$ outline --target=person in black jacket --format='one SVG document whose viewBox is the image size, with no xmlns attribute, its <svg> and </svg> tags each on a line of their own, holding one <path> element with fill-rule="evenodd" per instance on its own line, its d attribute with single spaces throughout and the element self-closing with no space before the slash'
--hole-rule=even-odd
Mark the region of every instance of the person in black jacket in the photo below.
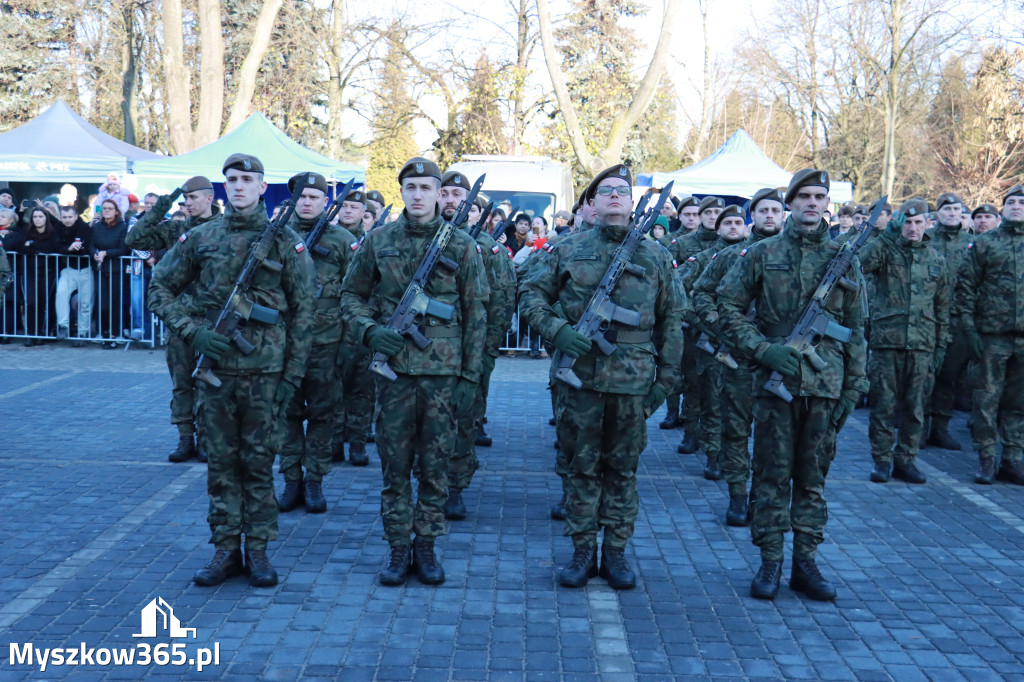
<svg viewBox="0 0 1024 682">
<path fill-rule="evenodd" d="M 57 333 L 58 341 L 67 338 L 70 332 L 72 293 L 78 291 L 77 338 L 82 339 L 91 337 L 91 324 L 95 284 L 91 263 L 91 254 L 93 239 L 93 229 L 82 220 L 73 206 L 62 206 L 60 210 L 60 226 L 59 231 L 62 251 L 66 258 L 60 258 L 55 304 L 58 328 Z M 72 344 L 79 347 L 82 342 L 76 339 Z"/>
<path fill-rule="evenodd" d="M 127 319 L 124 293 L 126 285 L 125 268 L 120 259 L 131 252 L 125 243 L 127 228 L 117 203 L 111 199 L 103 200 L 100 219 L 93 224 L 93 243 L 90 252 L 99 273 L 99 283 L 97 305 L 100 333 L 105 338 L 104 347 L 112 349 L 118 346 L 113 340 L 119 336 L 123 321 Z"/>
<path fill-rule="evenodd" d="M 46 336 L 49 332 L 49 326 L 52 316 L 51 296 L 57 277 L 57 268 L 56 259 L 46 257 L 60 252 L 61 244 L 56 222 L 52 215 L 39 206 L 29 211 L 29 225 L 22 237 L 22 242 L 19 249 L 24 258 L 25 314 L 25 333 L 29 336 Z M 30 338 L 26 340 L 26 346 L 36 345 L 37 340 Z"/>
</svg>

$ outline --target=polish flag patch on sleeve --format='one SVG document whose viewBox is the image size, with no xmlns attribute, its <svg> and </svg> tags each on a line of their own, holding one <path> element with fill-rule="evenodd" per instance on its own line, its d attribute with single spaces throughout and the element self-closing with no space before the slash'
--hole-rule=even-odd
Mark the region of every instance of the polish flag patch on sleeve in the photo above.
<svg viewBox="0 0 1024 682">
<path fill-rule="evenodd" d="M 495 244 L 492 248 L 492 253 L 496 254 L 500 252 L 501 246 L 497 244 Z"/>
<path fill-rule="evenodd" d="M 359 248 L 359 242 L 352 242 L 354 243 L 350 246 L 351 250 L 355 251 L 356 250 Z"/>
<path fill-rule="evenodd" d="M 672 267 L 675 268 L 673 269 L 678 268 L 678 264 L 675 258 L 672 261 Z"/>
<path fill-rule="evenodd" d="M 479 244 L 476 244 L 476 249 L 478 253 L 482 253 L 481 246 L 480 248 Z"/>
<path fill-rule="evenodd" d="M 742 257 L 743 257 L 747 254 L 748 250 L 749 249 L 743 248 L 745 249 L 742 249 L 739 255 Z"/>
<path fill-rule="evenodd" d="M 300 242 L 295 245 L 295 249 L 297 253 L 300 253 L 306 250 L 305 249 L 304 243 Z"/>
<path fill-rule="evenodd" d="M 187 233 L 184 233 L 180 235 L 179 239 L 179 243 L 184 243 L 187 239 L 188 238 Z"/>
</svg>

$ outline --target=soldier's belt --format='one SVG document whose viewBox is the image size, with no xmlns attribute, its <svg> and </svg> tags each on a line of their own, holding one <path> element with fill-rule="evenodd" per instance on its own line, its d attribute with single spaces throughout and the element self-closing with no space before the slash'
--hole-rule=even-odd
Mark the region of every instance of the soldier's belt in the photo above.
<svg viewBox="0 0 1024 682">
<path fill-rule="evenodd" d="M 340 306 L 340 298 L 322 298 L 316 299 L 317 303 L 316 307 L 319 311 L 319 309 L 337 308 Z"/>
<path fill-rule="evenodd" d="M 653 330 L 631 330 L 614 328 L 604 333 L 605 337 L 612 343 L 618 343 L 637 344 L 649 342 L 653 339 Z"/>
<path fill-rule="evenodd" d="M 420 329 L 424 336 L 431 339 L 442 338 L 458 338 L 462 336 L 462 331 L 460 326 L 425 326 Z"/>
</svg>

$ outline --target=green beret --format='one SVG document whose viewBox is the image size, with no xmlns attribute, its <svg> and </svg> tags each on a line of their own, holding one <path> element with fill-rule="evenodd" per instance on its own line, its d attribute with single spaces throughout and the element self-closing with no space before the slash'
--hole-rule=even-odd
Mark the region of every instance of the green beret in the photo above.
<svg viewBox="0 0 1024 682">
<path fill-rule="evenodd" d="M 448 171 L 441 178 L 441 186 L 444 187 L 448 186 L 457 187 L 461 187 L 468 191 L 471 190 L 471 186 L 465 174 L 457 171 Z"/>
<path fill-rule="evenodd" d="M 365 204 L 364 207 L 365 211 L 371 214 L 374 218 L 378 218 L 378 208 L 370 204 Z"/>
<path fill-rule="evenodd" d="M 743 211 L 738 205 L 729 205 L 716 217 L 715 228 L 717 230 L 724 219 L 731 217 L 737 217 L 743 219 L 745 218 Z"/>
<path fill-rule="evenodd" d="M 1003 199 L 1004 205 L 1007 199 L 1012 196 L 1024 196 L 1024 185 L 1018 184 L 1010 188 L 1004 195 Z"/>
<path fill-rule="evenodd" d="M 316 173 L 299 173 L 290 178 L 287 184 L 288 191 L 294 193 L 296 187 L 296 183 L 304 183 L 307 187 L 316 189 L 321 191 L 326 195 L 328 192 L 328 185 L 325 177 Z"/>
<path fill-rule="evenodd" d="M 213 191 L 213 186 L 210 180 L 203 176 L 194 176 L 186 181 L 181 187 L 182 194 L 187 194 L 193 192 L 205 190 Z"/>
<path fill-rule="evenodd" d="M 769 200 L 778 202 L 784 206 L 784 196 L 781 190 L 777 188 L 762 188 L 755 193 L 750 202 L 749 209 L 752 214 L 761 200 Z"/>
<path fill-rule="evenodd" d="M 398 174 L 398 180 L 400 184 L 406 176 L 421 177 L 434 177 L 440 181 L 442 176 L 439 166 L 434 162 L 422 157 L 413 157 L 407 161 Z"/>
<path fill-rule="evenodd" d="M 692 196 L 687 196 L 680 199 L 677 205 L 677 211 L 681 212 L 684 208 L 692 206 L 698 206 L 699 202 L 696 198 Z"/>
<path fill-rule="evenodd" d="M 899 208 L 899 212 L 906 217 L 925 216 L 929 213 L 928 203 L 924 199 L 918 198 L 913 198 L 904 202 Z"/>
<path fill-rule="evenodd" d="M 222 168 L 222 173 L 226 174 L 226 170 L 233 169 L 263 174 L 264 172 L 264 167 L 261 161 L 256 157 L 252 155 L 240 153 L 236 153 L 229 156 L 225 161 Z"/>
<path fill-rule="evenodd" d="M 869 215 L 869 209 L 864 205 L 858 204 L 855 208 L 855 214 Z"/>
<path fill-rule="evenodd" d="M 363 190 L 357 190 L 351 190 L 345 198 L 344 201 L 349 202 L 354 202 L 362 204 L 365 208 L 366 202 L 366 196 Z"/>
<path fill-rule="evenodd" d="M 698 215 L 702 213 L 709 208 L 724 208 L 725 204 L 724 200 L 716 196 L 708 195 L 699 201 Z"/>
<path fill-rule="evenodd" d="M 380 192 L 376 190 L 365 191 L 365 199 L 368 201 L 374 201 L 378 203 L 383 207 L 386 203 L 386 200 Z"/>
<path fill-rule="evenodd" d="M 994 204 L 988 203 L 983 203 L 973 210 L 971 214 L 972 218 L 982 213 L 989 214 L 996 216 L 1000 216 L 1000 211 Z"/>
<path fill-rule="evenodd" d="M 799 171 L 794 174 L 788 187 L 784 197 L 786 205 L 791 203 L 798 190 L 804 187 L 813 186 L 823 187 L 828 191 L 830 188 L 830 180 L 827 172 L 812 168 L 808 168 Z"/>
<path fill-rule="evenodd" d="M 869 207 L 869 214 L 874 211 L 880 199 L 876 199 Z M 884 206 L 883 205 L 883 210 L 891 214 L 892 212 L 892 207 L 890 203 L 886 202 Z"/>
<path fill-rule="evenodd" d="M 957 194 L 950 192 L 939 194 L 935 204 L 935 211 L 939 210 L 946 205 L 953 204 L 963 204 L 962 199 Z"/>
<path fill-rule="evenodd" d="M 630 170 L 625 164 L 616 164 L 600 172 L 591 182 L 587 189 L 586 198 L 590 199 L 595 196 L 598 185 L 605 179 L 613 177 L 621 179 L 626 181 L 628 185 L 632 186 L 632 178 Z"/>
</svg>

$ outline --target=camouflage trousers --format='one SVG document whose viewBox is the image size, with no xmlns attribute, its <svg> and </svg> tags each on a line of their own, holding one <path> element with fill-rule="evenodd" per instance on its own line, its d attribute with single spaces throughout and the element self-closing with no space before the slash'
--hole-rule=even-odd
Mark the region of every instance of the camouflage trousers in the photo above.
<svg viewBox="0 0 1024 682">
<path fill-rule="evenodd" d="M 685 371 L 683 365 L 684 356 L 682 354 L 678 359 L 677 365 L 680 369 L 680 378 L 679 382 L 669 394 L 666 398 L 666 405 L 668 412 L 679 412 L 680 408 L 683 386 L 683 380 L 685 376 Z"/>
<path fill-rule="evenodd" d="M 245 534 L 249 549 L 265 549 L 267 542 L 276 539 L 278 532 L 278 512 L 273 479 L 273 462 L 282 434 L 280 416 L 274 407 L 274 397 L 280 378 L 280 373 L 233 375 L 217 373 L 223 384 L 218 389 L 199 381 L 198 416 L 201 440 L 209 457 L 207 487 L 210 500 L 208 520 L 212 533 L 211 542 L 219 549 L 235 549 L 239 547 L 241 534 Z"/>
<path fill-rule="evenodd" d="M 471 484 L 474 472 L 479 468 L 479 460 L 476 452 L 475 439 L 478 428 L 482 425 L 486 412 L 486 402 L 489 389 L 490 373 L 482 373 L 477 388 L 477 393 L 471 414 L 458 418 L 458 432 L 456 445 L 448 466 L 448 487 L 462 490 L 468 488 Z"/>
<path fill-rule="evenodd" d="M 817 546 L 823 541 L 828 514 L 824 493 L 825 480 L 834 455 L 836 430 L 831 416 L 837 401 L 833 399 L 797 396 L 790 404 L 774 396 L 757 395 L 753 407 L 754 429 L 753 473 L 751 496 L 751 533 L 753 543 L 761 549 L 762 558 L 766 560 L 782 560 L 784 552 L 784 535 L 791 527 L 794 532 L 794 554 L 796 559 L 814 559 Z M 758 381 L 764 381 L 764 372 L 758 372 Z"/>
<path fill-rule="evenodd" d="M 723 477 L 727 483 L 730 497 L 747 496 L 747 483 L 750 475 L 751 463 L 748 441 L 751 434 L 752 412 L 756 391 L 755 374 L 750 364 L 739 360 L 739 367 L 735 370 L 724 367 L 720 370 L 719 391 L 721 426 L 721 451 L 719 457 L 719 462 Z"/>
<path fill-rule="evenodd" d="M 700 399 L 700 428 L 699 443 L 701 448 L 707 456 L 713 460 L 718 460 L 721 449 L 722 429 L 722 421 L 719 388 L 720 379 L 724 366 L 713 356 L 701 350 L 696 349 L 697 356 L 696 361 L 697 380 Z"/>
<path fill-rule="evenodd" d="M 871 351 L 867 369 L 871 388 L 872 402 L 869 425 L 869 436 L 872 458 L 877 463 L 886 464 L 894 459 L 901 464 L 913 462 L 919 452 L 920 442 L 925 430 L 924 412 L 928 398 L 932 393 L 934 353 L 929 351 L 912 351 L 896 349 L 875 349 Z M 893 425 L 897 411 L 901 417 L 898 435 Z"/>
<path fill-rule="evenodd" d="M 170 334 L 166 348 L 166 361 L 172 384 L 172 395 L 170 404 L 171 422 L 178 430 L 180 437 L 191 437 L 194 432 L 196 391 L 192 375 L 196 362 L 196 357 L 191 345 L 176 334 Z"/>
<path fill-rule="evenodd" d="M 344 343 L 340 351 L 344 356 L 344 360 L 341 364 L 341 381 L 344 400 L 338 413 L 335 431 L 335 442 L 365 443 L 373 422 L 374 414 L 374 376 L 368 369 L 372 359 L 372 353 L 366 346 Z"/>
<path fill-rule="evenodd" d="M 454 376 L 413 376 L 400 374 L 394 383 L 379 377 L 376 382 L 379 410 L 376 423 L 376 442 L 382 468 L 381 512 L 384 528 L 384 539 L 392 546 L 408 543 L 414 531 L 417 536 L 431 538 L 447 534 L 444 507 L 448 494 L 448 463 L 457 439 L 457 419 L 451 404 L 452 393 L 459 379 Z M 418 489 L 414 506 L 411 478 L 414 469 L 418 480 Z"/>
<path fill-rule="evenodd" d="M 567 450 L 568 462 L 565 534 L 571 536 L 575 547 L 595 545 L 600 528 L 604 528 L 604 543 L 611 547 L 624 548 L 633 534 L 638 511 L 636 476 L 640 455 L 647 443 L 647 429 L 642 396 L 593 392 L 585 389 L 575 390 L 567 387 L 564 391 L 564 409 L 558 421 L 560 448 Z"/>
<path fill-rule="evenodd" d="M 551 379 L 550 388 L 554 414 L 556 422 L 556 439 L 558 446 L 556 452 L 555 470 L 562 483 L 563 495 L 568 495 L 568 480 L 570 465 L 578 437 L 578 429 L 574 421 L 566 421 L 562 419 L 565 411 L 567 394 L 573 390 L 561 381 Z"/>
<path fill-rule="evenodd" d="M 702 396 L 699 383 L 697 359 L 700 352 L 696 346 L 696 342 L 701 332 L 684 328 L 683 335 L 682 378 L 681 382 L 682 400 L 681 418 L 685 432 L 698 432 L 700 428 L 700 421 L 703 413 Z"/>
<path fill-rule="evenodd" d="M 287 410 L 285 422 L 285 438 L 280 454 L 280 471 L 286 480 L 298 480 L 303 478 L 303 469 L 307 480 L 320 481 L 332 471 L 333 455 L 333 440 L 337 413 L 340 409 L 342 388 L 337 375 L 338 343 L 313 345 L 307 364 L 306 374 Z"/>
<path fill-rule="evenodd" d="M 946 428 L 953 414 L 954 400 L 958 383 L 967 371 L 969 359 L 964 339 L 959 331 L 954 329 L 952 339 L 946 349 L 942 368 L 935 374 L 930 403 L 926 413 L 932 418 L 934 427 Z M 874 400 L 874 386 L 872 381 L 872 400 Z"/>
<path fill-rule="evenodd" d="M 1020 461 L 1024 455 L 1024 336 L 982 334 L 984 352 L 974 372 L 972 438 L 974 447 L 981 457 L 991 457 L 996 455 L 996 447 L 1001 441 L 1003 446 L 1002 456 L 1004 460 Z"/>
</svg>

